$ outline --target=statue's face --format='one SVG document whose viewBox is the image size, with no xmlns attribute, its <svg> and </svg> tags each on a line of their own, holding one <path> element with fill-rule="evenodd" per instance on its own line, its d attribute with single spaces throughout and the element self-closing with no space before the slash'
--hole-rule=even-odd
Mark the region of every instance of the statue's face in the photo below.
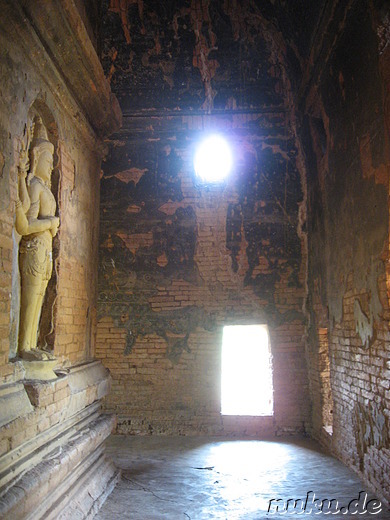
<svg viewBox="0 0 390 520">
<path fill-rule="evenodd" d="M 53 168 L 53 155 L 49 151 L 45 151 L 40 154 L 38 161 L 36 170 L 35 175 L 40 178 L 45 182 L 50 181 Z"/>
</svg>

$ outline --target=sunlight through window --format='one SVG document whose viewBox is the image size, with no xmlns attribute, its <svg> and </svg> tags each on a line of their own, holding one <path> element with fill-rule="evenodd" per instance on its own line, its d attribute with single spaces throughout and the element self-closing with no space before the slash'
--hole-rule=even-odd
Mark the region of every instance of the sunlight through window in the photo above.
<svg viewBox="0 0 390 520">
<path fill-rule="evenodd" d="M 273 396 L 272 369 L 268 329 L 266 325 L 238 325 L 234 326 L 225 326 L 223 330 L 222 354 L 221 391 L 221 414 L 226 415 L 249 415 L 254 416 L 273 415 Z"/>
<path fill-rule="evenodd" d="M 225 139 L 218 135 L 212 135 L 200 143 L 194 159 L 194 167 L 196 173 L 202 181 L 212 183 L 221 181 L 227 177 L 232 167 L 232 157 L 229 145 Z"/>
</svg>

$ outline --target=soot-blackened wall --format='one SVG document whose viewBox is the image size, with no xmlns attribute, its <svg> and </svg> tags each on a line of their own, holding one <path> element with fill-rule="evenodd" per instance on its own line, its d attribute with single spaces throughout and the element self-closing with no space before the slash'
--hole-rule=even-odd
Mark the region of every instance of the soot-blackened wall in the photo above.
<svg viewBox="0 0 390 520">
<path fill-rule="evenodd" d="M 298 168 L 298 153 L 286 108 L 289 83 L 285 66 L 286 54 L 294 52 L 285 46 L 274 19 L 281 6 L 264 5 L 262 9 L 247 1 L 240 3 L 199 1 L 183 2 L 179 8 L 176 2 L 105 1 L 102 28 L 102 58 L 106 73 L 124 111 L 124 126 L 112 139 L 101 182 L 101 221 L 97 355 L 102 358 L 113 376 L 113 390 L 106 406 L 117 413 L 119 432 L 166 433 L 226 432 L 233 429 L 240 433 L 302 431 L 307 428 L 308 410 L 303 308 L 306 276 L 305 197 Z M 265 323 L 269 325 L 274 368 L 275 418 L 235 421 L 220 417 L 220 392 L 221 344 L 223 324 Z M 232 146 L 235 163 L 231 177 L 224 183 L 206 186 L 196 180 L 192 163 L 196 141 L 209 132 L 223 133 Z"/>
<path fill-rule="evenodd" d="M 275 419 L 249 420 L 233 425 L 242 432 L 304 431 L 308 412 L 306 369 L 304 358 L 304 318 L 302 310 L 304 295 L 305 262 L 301 232 L 300 209 L 303 199 L 295 147 L 282 112 L 265 115 L 217 116 L 136 119 L 129 130 L 123 129 L 111 143 L 111 151 L 103 169 L 101 200 L 101 222 L 97 356 L 103 358 L 113 377 L 113 389 L 106 406 L 117 413 L 119 432 L 165 433 L 224 432 L 234 427 L 220 418 L 220 361 L 222 326 L 228 324 L 265 323 L 269 325 L 274 369 Z M 192 163 L 196 142 L 208 129 L 223 130 L 233 149 L 235 164 L 230 179 L 219 184 L 205 185 L 196 179 Z"/>
</svg>

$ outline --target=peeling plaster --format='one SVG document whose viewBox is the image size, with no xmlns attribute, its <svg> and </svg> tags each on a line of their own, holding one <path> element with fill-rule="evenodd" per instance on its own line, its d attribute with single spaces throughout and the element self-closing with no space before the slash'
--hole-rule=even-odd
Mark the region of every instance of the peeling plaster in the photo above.
<svg viewBox="0 0 390 520">
<path fill-rule="evenodd" d="M 370 447 L 374 446 L 379 449 L 383 448 L 387 450 L 390 448 L 390 433 L 388 420 L 383 409 L 374 402 L 369 402 L 364 405 L 361 403 L 357 403 L 354 408 L 353 418 L 356 444 L 359 457 L 360 470 L 364 472 L 365 462 L 365 457 Z"/>
<path fill-rule="evenodd" d="M 374 333 L 373 324 L 373 315 L 370 311 L 369 317 L 364 313 L 361 307 L 359 299 L 355 299 L 354 306 L 355 329 L 357 334 L 361 337 L 362 344 L 365 349 L 368 349 L 370 345 L 373 338 Z"/>
</svg>

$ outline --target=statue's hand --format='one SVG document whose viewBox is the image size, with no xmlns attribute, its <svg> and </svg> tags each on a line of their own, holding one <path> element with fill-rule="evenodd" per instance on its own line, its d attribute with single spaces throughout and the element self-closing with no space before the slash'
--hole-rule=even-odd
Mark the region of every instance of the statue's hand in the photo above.
<svg viewBox="0 0 390 520">
<path fill-rule="evenodd" d="M 23 148 L 20 153 L 19 160 L 18 169 L 20 178 L 25 179 L 27 176 L 28 171 L 29 167 L 29 161 L 28 154 L 27 150 Z"/>
<path fill-rule="evenodd" d="M 51 217 L 51 221 L 52 221 L 50 230 L 53 237 L 57 234 L 58 229 L 60 221 L 59 222 L 59 217 L 53 216 L 55 217 Z"/>
</svg>

